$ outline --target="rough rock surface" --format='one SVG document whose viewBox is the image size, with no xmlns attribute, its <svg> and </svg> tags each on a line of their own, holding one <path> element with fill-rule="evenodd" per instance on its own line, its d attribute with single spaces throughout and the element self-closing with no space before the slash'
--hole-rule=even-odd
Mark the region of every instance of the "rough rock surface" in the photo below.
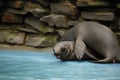
<svg viewBox="0 0 120 80">
<path fill-rule="evenodd" d="M 2 17 L 2 21 L 8 23 L 23 23 L 23 16 L 22 15 L 18 15 L 10 12 L 5 12 Z"/>
<path fill-rule="evenodd" d="M 29 35 L 26 40 L 26 44 L 24 45 L 35 47 L 48 47 L 52 46 L 56 43 L 57 37 L 58 36 L 48 36 L 34 35 Z"/>
<path fill-rule="evenodd" d="M 37 0 L 37 2 L 44 6 L 49 6 L 49 0 Z"/>
<path fill-rule="evenodd" d="M 64 3 L 64 2 L 60 3 L 51 3 L 50 6 L 52 11 L 56 13 L 66 15 L 70 17 L 76 16 L 77 14 L 77 10 L 76 6 L 75 6 L 72 4 L 68 2 Z"/>
<path fill-rule="evenodd" d="M 108 2 L 105 0 L 77 0 L 77 4 L 76 5 L 81 7 L 90 6 L 99 6 L 100 7 L 105 6 L 109 6 L 110 5 L 109 2 Z"/>
<path fill-rule="evenodd" d="M 45 16 L 40 19 L 40 21 L 48 23 L 49 26 L 53 26 L 60 27 L 68 28 L 69 27 L 68 24 L 68 20 L 66 16 L 62 15 L 59 15 L 53 14 L 51 15 Z"/>
<path fill-rule="evenodd" d="M 64 32 L 69 29 L 73 27 L 78 23 L 84 21 L 94 21 L 102 24 L 107 26 L 113 30 L 118 36 L 119 41 L 120 41 L 119 37 L 120 29 L 120 1 L 118 0 L 0 0 L 0 43 L 5 44 L 23 45 L 27 46 L 38 47 L 46 47 L 53 46 Z"/>
<path fill-rule="evenodd" d="M 40 32 L 30 26 L 26 24 L 26 25 L 19 27 L 17 27 L 18 30 L 23 32 L 30 33 L 36 33 L 36 34 Z"/>
<path fill-rule="evenodd" d="M 110 12 L 82 12 L 81 15 L 82 18 L 88 19 L 97 20 L 108 21 L 112 21 L 114 18 L 114 13 Z"/>
<path fill-rule="evenodd" d="M 44 33 L 53 32 L 55 30 L 52 28 L 47 26 L 41 22 L 40 21 L 38 18 L 32 17 L 27 17 L 25 21 L 25 23 L 29 25 L 39 31 Z"/>
<path fill-rule="evenodd" d="M 5 42 L 7 43 L 14 44 L 24 44 L 25 33 L 18 32 L 14 32 L 9 30 L 5 31 L 0 31 L 0 42 L 6 43 Z"/>
<path fill-rule="evenodd" d="M 16 8 L 23 8 L 25 4 L 25 0 L 15 0 L 17 1 L 13 0 L 11 1 L 7 4 L 11 7 Z"/>
</svg>

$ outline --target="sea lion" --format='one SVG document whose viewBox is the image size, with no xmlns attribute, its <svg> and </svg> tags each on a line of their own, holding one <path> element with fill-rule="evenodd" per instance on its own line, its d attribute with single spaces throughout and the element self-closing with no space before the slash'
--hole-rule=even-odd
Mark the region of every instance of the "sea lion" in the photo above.
<svg viewBox="0 0 120 80">
<path fill-rule="evenodd" d="M 59 42 L 54 46 L 53 50 L 54 54 L 56 57 L 57 58 L 62 60 L 63 61 L 69 61 L 78 60 L 76 56 L 76 54 L 74 54 L 74 43 L 76 42 L 72 41 L 61 41 L 63 42 Z M 87 59 L 92 60 L 100 60 L 92 54 L 90 54 L 94 52 L 90 50 L 91 49 L 86 48 L 84 56 L 82 59 L 85 60 L 89 60 Z"/>
<path fill-rule="evenodd" d="M 119 62 L 120 60 L 120 53 L 119 46 L 116 35 L 113 32 L 113 31 L 106 26 L 95 22 L 87 21 L 86 22 L 82 22 L 77 24 L 72 28 L 66 32 L 65 33 L 62 37 L 60 41 L 60 42 L 65 41 L 72 41 L 76 42 L 74 44 L 74 50 L 72 54 L 75 54 L 78 60 L 81 60 L 86 50 L 86 46 L 87 46 L 92 49 L 96 51 L 101 55 L 104 56 L 104 59 L 101 59 L 94 62 L 97 62 L 102 63 L 115 62 Z"/>
</svg>

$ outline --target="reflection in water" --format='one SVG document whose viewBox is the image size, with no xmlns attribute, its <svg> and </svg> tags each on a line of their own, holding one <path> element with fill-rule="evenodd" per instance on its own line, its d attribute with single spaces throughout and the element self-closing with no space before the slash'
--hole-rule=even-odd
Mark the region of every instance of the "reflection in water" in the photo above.
<svg viewBox="0 0 120 80">
<path fill-rule="evenodd" d="M 81 62 L 77 61 L 71 62 L 73 61 L 63 62 L 55 58 L 54 55 L 50 54 L 53 52 L 38 52 L 20 51 L 13 51 L 1 50 L 0 53 L 0 80 L 120 80 L 120 75 L 119 77 L 120 71 L 120 64 L 98 64 L 87 62 Z"/>
</svg>

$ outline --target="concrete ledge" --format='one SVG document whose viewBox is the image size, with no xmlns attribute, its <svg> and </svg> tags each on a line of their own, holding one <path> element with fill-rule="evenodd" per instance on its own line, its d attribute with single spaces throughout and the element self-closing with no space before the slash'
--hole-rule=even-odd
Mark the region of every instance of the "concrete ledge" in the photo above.
<svg viewBox="0 0 120 80">
<path fill-rule="evenodd" d="M 18 46 L 14 45 L 12 46 L 10 45 L 0 44 L 0 50 L 16 50 L 29 51 L 42 52 L 52 52 L 52 47 L 44 48 L 36 48 L 23 46 L 17 45 Z"/>
</svg>

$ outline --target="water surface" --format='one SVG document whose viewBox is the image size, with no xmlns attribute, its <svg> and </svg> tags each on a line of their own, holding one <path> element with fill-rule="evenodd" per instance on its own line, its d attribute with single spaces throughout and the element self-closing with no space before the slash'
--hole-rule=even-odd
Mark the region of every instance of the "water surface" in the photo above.
<svg viewBox="0 0 120 80">
<path fill-rule="evenodd" d="M 0 80 L 120 80 L 120 64 L 97 64 L 84 61 L 86 62 L 73 61 L 75 62 L 70 61 L 68 62 L 63 62 L 55 58 L 53 54 L 50 54 L 53 52 L 38 52 L 22 51 L 18 51 L 4 50 L 0 50 Z"/>
</svg>

